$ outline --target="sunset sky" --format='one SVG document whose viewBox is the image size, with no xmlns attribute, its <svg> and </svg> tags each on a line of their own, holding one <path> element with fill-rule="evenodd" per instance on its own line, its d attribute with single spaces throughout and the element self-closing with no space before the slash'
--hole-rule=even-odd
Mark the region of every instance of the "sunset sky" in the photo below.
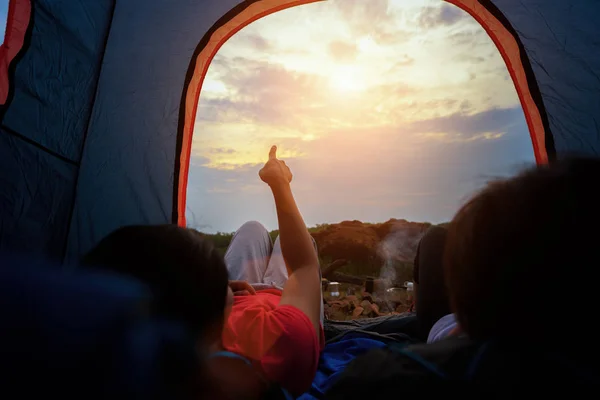
<svg viewBox="0 0 600 400">
<path fill-rule="evenodd" d="M 277 227 L 275 209 L 268 188 L 256 177 L 271 144 L 276 144 L 294 174 L 293 189 L 307 225 L 353 219 L 375 222 L 396 218 L 437 223 L 449 220 L 463 201 L 492 177 L 509 174 L 534 162 L 532 145 L 516 92 L 500 55 L 482 28 L 464 11 L 438 0 L 334 0 L 287 9 L 251 24 L 228 41 L 214 58 L 201 94 L 194 137 L 188 189 L 188 224 L 208 232 L 233 231 L 247 219 L 259 220 L 271 230 Z"/>
<path fill-rule="evenodd" d="M 0 0 L 0 42 L 3 42 L 4 36 L 5 35 L 6 21 L 8 8 L 9 0 Z"/>
<path fill-rule="evenodd" d="M 448 221 L 464 199 L 493 176 L 509 174 L 534 161 L 532 147 L 516 92 L 501 58 L 491 40 L 472 18 L 458 9 L 439 0 L 336 0 L 289 9 L 259 20 L 235 35 L 223 46 L 210 67 L 201 96 L 195 132 L 188 191 L 188 223 L 208 231 L 233 231 L 247 219 L 257 219 L 271 229 L 277 227 L 274 206 L 267 187 L 256 177 L 271 144 L 276 144 L 294 174 L 293 190 L 308 225 L 352 219 L 375 222 L 392 218 L 436 222 Z"/>
</svg>

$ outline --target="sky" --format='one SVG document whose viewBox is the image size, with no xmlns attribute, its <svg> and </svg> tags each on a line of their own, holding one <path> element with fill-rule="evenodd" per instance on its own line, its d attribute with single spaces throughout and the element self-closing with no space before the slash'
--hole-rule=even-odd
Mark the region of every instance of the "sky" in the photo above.
<svg viewBox="0 0 600 400">
<path fill-rule="evenodd" d="M 9 0 L 0 0 L 0 42 L 1 44 L 4 40 L 5 31 Z"/>
<path fill-rule="evenodd" d="M 354 220 L 381 222 L 394 218 L 436 223 L 449 221 L 464 201 L 491 179 L 512 174 L 534 163 L 532 144 L 517 94 L 500 54 L 483 29 L 465 12 L 440 0 L 334 0 L 291 8 L 271 15 L 249 25 L 226 42 L 212 62 L 201 93 L 193 141 L 187 200 L 187 223 L 206 232 L 233 232 L 246 220 L 259 220 L 269 229 L 277 229 L 276 211 L 268 187 L 259 180 L 258 173 L 272 144 L 279 145 L 279 157 L 285 160 L 294 174 L 292 186 L 298 204 L 307 225 Z"/>
</svg>

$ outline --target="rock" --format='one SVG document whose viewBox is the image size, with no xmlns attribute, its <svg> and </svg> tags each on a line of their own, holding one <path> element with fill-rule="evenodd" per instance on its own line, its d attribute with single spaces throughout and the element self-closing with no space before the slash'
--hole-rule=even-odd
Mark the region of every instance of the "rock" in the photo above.
<svg viewBox="0 0 600 400">
<path fill-rule="evenodd" d="M 343 305 L 339 303 L 341 303 L 342 302 L 338 302 L 335 304 L 330 304 L 327 310 L 329 319 L 334 320 L 346 320 L 348 315 L 349 315 L 349 309 L 344 309 Z"/>
<path fill-rule="evenodd" d="M 382 313 L 385 312 L 390 312 L 394 308 L 390 306 L 387 301 L 379 300 L 374 303 L 379 307 L 379 309 Z"/>
<path fill-rule="evenodd" d="M 360 304 L 360 306 L 359 307 L 363 309 L 363 315 L 368 316 L 373 312 L 372 305 L 372 303 L 367 300 L 363 300 Z"/>
<path fill-rule="evenodd" d="M 327 319 L 331 319 L 331 309 L 329 305 L 328 304 L 324 304 L 324 309 L 323 307 L 324 313 L 324 318 Z"/>
<path fill-rule="evenodd" d="M 358 298 L 354 295 L 348 295 L 345 297 L 345 301 L 346 300 L 352 303 L 353 302 L 358 300 Z"/>
<path fill-rule="evenodd" d="M 395 311 L 398 313 L 403 313 L 408 311 L 409 307 L 401 304 L 397 306 Z"/>
<path fill-rule="evenodd" d="M 350 301 L 346 300 L 343 300 L 340 302 L 343 309 L 349 311 L 352 307 L 352 303 Z"/>
<path fill-rule="evenodd" d="M 360 305 L 360 301 L 356 296 L 350 295 L 352 296 L 346 296 L 345 300 L 346 300 L 354 307 L 356 307 Z"/>
<path fill-rule="evenodd" d="M 357 221 L 345 221 L 337 224 L 325 225 L 311 234 L 315 240 L 321 257 L 336 260 L 333 265 L 339 260 L 345 260 L 349 263 L 364 266 L 363 272 L 364 276 L 356 277 L 343 272 L 343 268 L 334 273 L 358 279 L 357 284 L 350 281 L 343 281 L 348 285 L 345 297 L 327 300 L 325 311 L 332 319 L 346 320 L 350 318 L 360 318 L 364 315 L 371 317 L 380 315 L 399 314 L 408 312 L 409 306 L 388 301 L 385 290 L 390 287 L 402 285 L 405 281 L 413 279 L 412 266 L 418 243 L 430 224 L 409 222 L 402 219 L 391 219 L 387 222 L 374 224 Z M 366 292 L 364 284 L 367 276 L 372 278 L 371 292 Z M 329 282 L 324 278 L 321 283 L 325 285 Z"/>
<path fill-rule="evenodd" d="M 352 313 L 352 317 L 355 318 L 357 318 L 363 313 L 364 309 L 364 308 L 360 307 L 356 307 Z"/>
<path fill-rule="evenodd" d="M 329 303 L 330 306 L 332 310 L 336 311 L 340 311 L 349 312 L 351 308 L 351 304 L 349 301 L 345 300 L 337 300 Z"/>
<path fill-rule="evenodd" d="M 381 316 L 380 310 L 377 304 L 373 303 L 372 302 L 370 306 L 373 313 L 379 316 L 380 314 Z"/>
<path fill-rule="evenodd" d="M 376 303 L 382 302 L 387 300 L 386 299 L 385 294 L 379 293 L 373 293 L 370 300 L 371 302 Z"/>
<path fill-rule="evenodd" d="M 356 307 L 360 306 L 360 302 L 362 302 L 355 296 L 350 296 L 351 298 L 347 300 L 351 302 L 352 307 L 356 308 Z"/>
</svg>

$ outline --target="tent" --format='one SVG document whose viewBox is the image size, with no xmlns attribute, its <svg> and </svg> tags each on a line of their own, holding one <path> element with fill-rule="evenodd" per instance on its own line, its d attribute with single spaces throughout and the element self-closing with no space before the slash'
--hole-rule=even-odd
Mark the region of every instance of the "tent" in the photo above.
<svg viewBox="0 0 600 400">
<path fill-rule="evenodd" d="M 10 0 L 5 41 L 0 50 L 0 251 L 25 252 L 71 263 L 111 230 L 126 224 L 185 223 L 186 186 L 194 119 L 202 83 L 212 58 L 226 40 L 247 24 L 274 12 L 316 0 L 98 0 L 88 1 Z M 571 153 L 596 155 L 600 152 L 600 31 L 595 20 L 600 13 L 600 0 L 448 0 L 474 17 L 492 38 L 505 61 L 524 109 L 537 161 L 544 164 Z"/>
</svg>

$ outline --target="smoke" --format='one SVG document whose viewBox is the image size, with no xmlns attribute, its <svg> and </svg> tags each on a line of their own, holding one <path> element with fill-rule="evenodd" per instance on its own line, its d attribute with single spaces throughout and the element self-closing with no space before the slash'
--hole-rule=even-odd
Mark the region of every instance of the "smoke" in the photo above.
<svg viewBox="0 0 600 400">
<path fill-rule="evenodd" d="M 397 227 L 390 232 L 380 244 L 378 249 L 378 253 L 383 262 L 380 272 L 379 278 L 385 281 L 390 285 L 396 280 L 397 274 L 396 265 L 400 262 L 413 262 L 418 244 L 424 233 L 413 229 L 407 229 L 404 227 Z"/>
<path fill-rule="evenodd" d="M 206 229 L 212 229 L 212 226 L 208 224 L 203 224 L 199 222 L 203 219 L 201 218 L 197 221 L 196 215 L 192 209 L 188 207 L 187 206 L 186 221 L 187 219 L 186 224 L 188 228 L 191 228 L 201 232 Z"/>
</svg>

